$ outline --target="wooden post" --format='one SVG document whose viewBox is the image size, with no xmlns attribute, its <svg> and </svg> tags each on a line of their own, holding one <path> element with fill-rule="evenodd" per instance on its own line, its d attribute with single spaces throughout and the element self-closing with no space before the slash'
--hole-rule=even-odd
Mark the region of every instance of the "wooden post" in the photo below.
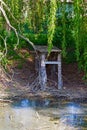
<svg viewBox="0 0 87 130">
<path fill-rule="evenodd" d="M 58 54 L 58 63 L 59 61 L 58 66 L 58 89 L 62 89 L 63 83 L 62 79 L 62 75 L 61 71 L 62 73 L 61 66 L 61 54 Z"/>
<path fill-rule="evenodd" d="M 39 74 L 39 79 L 42 91 L 43 90 L 45 90 L 47 79 L 46 69 L 45 60 L 45 54 L 41 54 L 41 60 Z"/>
</svg>

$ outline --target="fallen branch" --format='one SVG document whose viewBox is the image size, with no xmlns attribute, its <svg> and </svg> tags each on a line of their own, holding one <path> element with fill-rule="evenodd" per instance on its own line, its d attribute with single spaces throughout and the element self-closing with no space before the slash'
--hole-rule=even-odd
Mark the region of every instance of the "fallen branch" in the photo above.
<svg viewBox="0 0 87 130">
<path fill-rule="evenodd" d="M 40 130 L 48 128 L 51 128 L 48 126 L 42 126 L 44 127 L 35 128 L 35 130 Z"/>
<path fill-rule="evenodd" d="M 38 112 L 36 110 L 36 115 L 39 120 L 40 118 L 40 116 Z"/>
<path fill-rule="evenodd" d="M 0 99 L 0 102 L 11 103 L 13 101 L 6 99 Z"/>
</svg>

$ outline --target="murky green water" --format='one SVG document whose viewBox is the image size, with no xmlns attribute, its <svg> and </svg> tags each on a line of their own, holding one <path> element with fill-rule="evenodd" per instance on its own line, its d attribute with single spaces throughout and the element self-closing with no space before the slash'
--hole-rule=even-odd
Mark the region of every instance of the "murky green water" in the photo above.
<svg viewBox="0 0 87 130">
<path fill-rule="evenodd" d="M 0 105 L 0 130 L 87 130 L 87 104 L 85 103 L 80 103 L 70 102 L 50 100 L 45 99 L 43 100 L 32 100 L 25 99 L 9 104 L 4 104 L 4 107 L 2 102 Z"/>
</svg>

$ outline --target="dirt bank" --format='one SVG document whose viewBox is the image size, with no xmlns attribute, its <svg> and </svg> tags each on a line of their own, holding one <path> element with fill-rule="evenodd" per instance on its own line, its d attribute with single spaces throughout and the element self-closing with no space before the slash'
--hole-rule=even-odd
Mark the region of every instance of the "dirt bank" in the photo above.
<svg viewBox="0 0 87 130">
<path fill-rule="evenodd" d="M 17 64 L 16 60 L 12 66 L 9 66 L 9 73 L 5 73 L 1 67 L 0 70 L 0 99 L 11 99 L 19 97 L 22 98 L 24 97 L 29 98 L 33 96 L 34 97 L 43 97 L 41 98 L 48 97 L 55 97 L 59 98 L 74 99 L 86 99 L 87 95 L 87 84 L 82 80 L 83 74 L 83 73 L 78 71 L 78 68 L 76 63 L 72 64 L 67 64 L 63 63 L 62 66 L 63 84 L 63 88 L 62 90 L 58 90 L 57 87 L 57 72 L 50 74 L 51 73 L 49 69 L 49 67 L 47 67 L 48 75 L 48 84 L 45 91 L 40 90 L 40 86 L 38 84 L 38 74 L 34 69 L 34 62 L 32 58 L 30 58 L 21 65 L 21 68 L 18 67 L 18 62 Z"/>
</svg>

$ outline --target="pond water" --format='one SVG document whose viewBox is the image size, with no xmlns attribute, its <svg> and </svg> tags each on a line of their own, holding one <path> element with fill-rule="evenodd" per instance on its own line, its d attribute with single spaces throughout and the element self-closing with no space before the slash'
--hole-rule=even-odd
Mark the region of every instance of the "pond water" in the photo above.
<svg viewBox="0 0 87 130">
<path fill-rule="evenodd" d="M 42 99 L 44 100 L 36 99 L 32 100 L 26 99 L 21 99 L 21 100 L 10 103 L 11 104 L 0 103 L 0 130 L 87 130 L 87 104 L 85 103 L 68 102 L 60 100 L 61 101 L 57 100 Z"/>
</svg>

